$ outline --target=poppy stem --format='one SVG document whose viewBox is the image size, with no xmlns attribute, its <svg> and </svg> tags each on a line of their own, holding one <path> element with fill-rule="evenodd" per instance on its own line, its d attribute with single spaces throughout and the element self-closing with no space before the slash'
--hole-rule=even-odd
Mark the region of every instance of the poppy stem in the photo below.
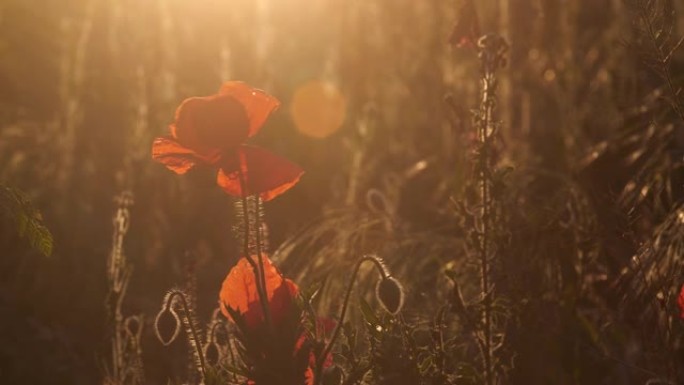
<svg viewBox="0 0 684 385">
<path fill-rule="evenodd" d="M 248 203 L 246 197 L 242 196 L 241 200 L 243 212 L 243 229 L 244 235 L 243 250 L 243 254 L 246 259 L 255 272 L 257 278 L 260 273 L 258 267 L 254 260 L 251 256 L 249 245 L 250 235 L 249 216 L 248 211 Z M 260 298 L 261 298 L 261 288 L 259 284 L 257 284 L 257 287 Z"/>
<path fill-rule="evenodd" d="M 264 266 L 263 262 L 261 236 L 261 214 L 260 205 L 261 199 L 257 194 L 255 197 L 255 222 L 256 250 L 258 261 L 259 267 L 261 272 L 260 276 L 260 283 L 265 293 L 267 292 L 265 276 Z M 264 313 L 266 322 L 270 329 L 273 327 L 273 324 L 269 306 L 264 306 Z"/>
<path fill-rule="evenodd" d="M 374 255 L 365 255 L 357 262 L 350 280 L 348 283 L 339 319 L 334 329 L 330 340 L 317 360 L 316 367 L 315 384 L 318 385 L 321 380 L 321 373 L 323 364 L 326 358 L 331 351 L 341 331 L 348 306 L 352 289 L 361 266 L 364 262 L 368 261 L 372 262 L 383 279 L 385 279 L 390 275 L 381 259 Z"/>
<path fill-rule="evenodd" d="M 255 222 L 256 226 L 256 245 L 258 256 L 258 265 L 251 256 L 250 247 L 251 232 L 250 231 L 250 219 L 246 184 L 244 174 L 241 167 L 238 172 L 241 189 L 241 197 L 243 213 L 244 235 L 244 248 L 243 253 L 245 257 L 255 273 L 257 280 L 257 290 L 260 302 L 265 319 L 270 328 L 272 324 L 270 314 L 270 309 L 268 305 L 268 300 L 265 282 L 265 274 L 263 266 L 263 259 L 260 252 L 259 239 L 259 230 L 258 226 L 259 222 L 258 203 L 256 204 L 257 210 Z M 259 198 L 257 195 L 257 202 Z"/>
</svg>

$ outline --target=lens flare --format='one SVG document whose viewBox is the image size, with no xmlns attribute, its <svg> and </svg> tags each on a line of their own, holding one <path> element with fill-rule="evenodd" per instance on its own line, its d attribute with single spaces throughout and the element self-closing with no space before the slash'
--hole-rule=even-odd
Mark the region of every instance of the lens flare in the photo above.
<svg viewBox="0 0 684 385">
<path fill-rule="evenodd" d="M 314 80 L 308 82 L 297 88 L 293 96 L 290 111 L 294 122 L 297 128 L 301 133 L 310 137 L 319 138 L 325 138 L 337 131 L 341 127 L 345 120 L 347 104 L 345 97 L 334 84 L 318 80 Z"/>
</svg>

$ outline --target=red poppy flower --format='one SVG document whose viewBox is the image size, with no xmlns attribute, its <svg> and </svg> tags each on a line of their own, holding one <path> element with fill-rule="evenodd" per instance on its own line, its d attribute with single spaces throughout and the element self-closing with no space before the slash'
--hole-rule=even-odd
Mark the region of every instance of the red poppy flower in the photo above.
<svg viewBox="0 0 684 385">
<path fill-rule="evenodd" d="M 684 319 L 684 285 L 682 285 L 678 299 L 678 301 L 677 301 L 680 311 L 680 318 Z"/>
<path fill-rule="evenodd" d="M 218 94 L 204 97 L 195 97 L 184 100 L 176 111 L 175 121 L 170 127 L 171 135 L 155 138 L 152 149 L 152 158 L 177 173 L 183 174 L 198 164 L 218 168 L 217 182 L 227 194 L 240 197 L 258 194 L 265 202 L 284 192 L 295 184 L 303 173 L 299 166 L 262 148 L 245 145 L 244 142 L 258 132 L 269 116 L 279 105 L 279 100 L 242 82 L 232 81 L 223 84 Z"/>
<path fill-rule="evenodd" d="M 242 257 L 230 272 L 224 281 L 220 293 L 220 304 L 221 310 L 226 317 L 232 320 L 227 308 L 228 307 L 238 312 L 242 317 L 247 327 L 253 330 L 260 328 L 265 322 L 263 313 L 258 294 L 256 278 L 252 267 L 247 259 Z M 267 301 L 274 324 L 278 326 L 288 315 L 296 305 L 295 300 L 299 290 L 295 283 L 281 275 L 266 255 L 262 255 L 265 275 Z M 252 260 L 256 261 L 258 257 L 254 256 Z"/>
<path fill-rule="evenodd" d="M 227 318 L 238 324 L 242 332 L 241 338 L 251 362 L 248 378 L 248 384 L 270 383 L 274 377 L 282 384 L 313 385 L 316 360 L 314 351 L 320 350 L 305 332 L 301 324 L 301 311 L 295 302 L 299 291 L 296 284 L 282 276 L 266 255 L 262 255 L 267 299 L 276 335 L 269 338 L 258 293 L 256 277 L 252 266 L 246 258 L 241 258 L 225 279 L 219 295 L 221 311 Z M 319 320 L 316 325 L 320 333 L 329 333 L 335 326 L 333 320 Z M 332 354 L 324 362 L 324 367 L 332 366 Z"/>
</svg>

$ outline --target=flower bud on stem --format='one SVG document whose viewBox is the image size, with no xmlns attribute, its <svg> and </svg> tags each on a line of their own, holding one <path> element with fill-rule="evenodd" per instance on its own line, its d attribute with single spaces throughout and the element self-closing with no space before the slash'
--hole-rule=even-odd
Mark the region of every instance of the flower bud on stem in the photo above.
<svg viewBox="0 0 684 385">
<path fill-rule="evenodd" d="M 318 358 L 317 357 L 316 368 L 315 383 L 320 384 L 323 365 L 327 356 L 329 355 L 341 331 L 348 306 L 352 289 L 361 266 L 364 262 L 369 261 L 373 262 L 382 279 L 381 284 L 390 280 L 394 283 L 399 283 L 395 279 L 390 277 L 388 270 L 381 260 L 381 259 L 374 255 L 366 255 L 359 260 L 354 267 L 354 271 L 348 283 L 342 307 L 338 321 L 333 332 L 330 340 Z M 403 291 L 401 291 L 401 300 L 397 299 L 397 305 L 392 307 L 396 310 L 393 314 L 399 311 L 403 300 Z M 384 307 L 389 310 L 381 297 L 380 300 Z M 400 285 L 395 287 L 400 289 Z"/>
<path fill-rule="evenodd" d="M 162 309 L 155 319 L 155 331 L 162 344 L 167 345 L 173 342 L 179 333 L 180 328 L 178 315 L 173 308 L 176 302 L 178 298 L 184 313 L 190 334 L 191 343 L 196 351 L 196 353 L 203 382 L 206 377 L 206 366 L 203 353 L 201 349 L 202 344 L 194 323 L 190 316 L 190 308 L 184 292 L 175 288 L 167 294 L 164 300 L 164 305 Z M 176 328 L 172 336 L 165 341 L 162 337 L 159 330 L 159 324 L 164 314 L 170 314 L 176 319 Z"/>
</svg>

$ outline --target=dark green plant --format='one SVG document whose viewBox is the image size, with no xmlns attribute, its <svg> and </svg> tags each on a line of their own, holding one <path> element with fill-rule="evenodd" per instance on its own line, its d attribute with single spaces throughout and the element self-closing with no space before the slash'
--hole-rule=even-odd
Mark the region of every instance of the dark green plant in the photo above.
<svg viewBox="0 0 684 385">
<path fill-rule="evenodd" d="M 31 247 L 42 254 L 47 257 L 52 255 L 53 245 L 53 240 L 52 235 L 44 224 L 39 210 L 34 207 L 27 195 L 15 188 L 3 185 L 0 185 L 0 216 L 7 227 L 13 228 L 17 235 L 27 241 Z"/>
</svg>

